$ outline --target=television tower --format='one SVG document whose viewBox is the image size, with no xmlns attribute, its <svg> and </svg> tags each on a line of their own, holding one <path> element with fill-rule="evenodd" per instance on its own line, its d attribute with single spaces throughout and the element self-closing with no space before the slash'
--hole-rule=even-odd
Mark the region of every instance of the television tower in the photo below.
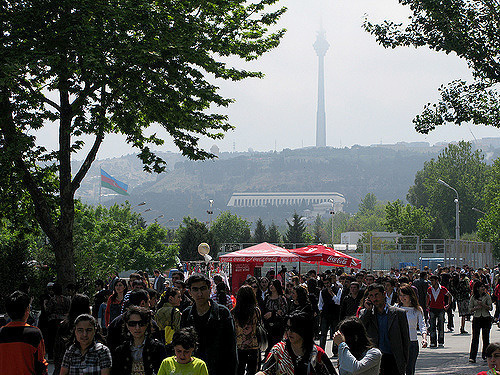
<svg viewBox="0 0 500 375">
<path fill-rule="evenodd" d="M 326 147 L 326 117 L 325 108 L 324 85 L 324 58 L 330 45 L 325 38 L 325 31 L 321 28 L 317 35 L 316 41 L 313 46 L 318 56 L 318 96 L 317 113 L 316 136 L 316 147 Z"/>
</svg>

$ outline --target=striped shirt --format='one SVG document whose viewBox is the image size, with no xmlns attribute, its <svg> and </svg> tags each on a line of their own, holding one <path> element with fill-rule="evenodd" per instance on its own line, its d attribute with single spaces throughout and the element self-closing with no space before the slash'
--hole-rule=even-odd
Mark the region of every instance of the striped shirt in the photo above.
<svg viewBox="0 0 500 375">
<path fill-rule="evenodd" d="M 43 339 L 40 330 L 25 323 L 20 321 L 13 321 L 0 328 L 0 374 L 5 375 L 47 375 L 47 363 L 44 358 L 45 354 L 45 348 Z"/>
</svg>

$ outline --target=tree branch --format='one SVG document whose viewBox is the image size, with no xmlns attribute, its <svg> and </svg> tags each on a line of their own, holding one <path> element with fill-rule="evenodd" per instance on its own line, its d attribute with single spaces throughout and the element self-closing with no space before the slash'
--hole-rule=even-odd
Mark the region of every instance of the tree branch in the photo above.
<svg viewBox="0 0 500 375">
<path fill-rule="evenodd" d="M 81 182 L 89 170 L 95 158 L 101 144 L 104 138 L 104 136 L 102 133 L 97 136 L 91 149 L 87 155 L 86 159 L 73 179 L 72 184 L 72 188 L 73 194 L 80 186 Z"/>
<path fill-rule="evenodd" d="M 49 99 L 39 92 L 35 91 L 31 85 L 25 78 L 20 78 L 19 82 L 22 87 L 24 87 L 29 90 L 32 95 L 37 96 L 45 103 L 53 107 L 55 110 L 60 111 L 61 107 L 55 102 Z"/>
<path fill-rule="evenodd" d="M 51 210 L 44 195 L 31 174 L 26 164 L 22 158 L 22 148 L 17 147 L 19 135 L 15 126 L 12 114 L 12 107 L 9 99 L 10 93 L 6 87 L 0 87 L 0 129 L 3 135 L 8 152 L 13 154 L 13 161 L 15 166 L 21 173 L 23 183 L 31 196 L 34 207 L 36 218 L 43 230 L 52 242 L 55 242 L 57 238 L 57 230 L 51 215 Z"/>
<path fill-rule="evenodd" d="M 77 97 L 70 105 L 71 105 L 72 111 L 74 113 L 78 113 L 77 109 L 82 105 L 87 96 L 95 90 L 98 85 L 98 83 L 91 85 L 87 83 L 89 82 L 85 82 L 85 86 L 84 88 Z"/>
</svg>

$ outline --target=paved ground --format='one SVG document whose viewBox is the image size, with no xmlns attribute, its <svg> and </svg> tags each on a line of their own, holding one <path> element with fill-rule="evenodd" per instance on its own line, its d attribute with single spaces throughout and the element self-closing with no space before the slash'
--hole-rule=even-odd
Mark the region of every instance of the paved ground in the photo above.
<svg viewBox="0 0 500 375">
<path fill-rule="evenodd" d="M 465 328 L 468 334 L 459 334 L 460 321 L 457 315 L 454 319 L 455 325 L 455 332 L 445 332 L 445 344 L 443 348 L 420 348 L 420 352 L 417 361 L 416 370 L 416 374 L 421 375 L 476 375 L 480 372 L 488 369 L 487 363 L 481 357 L 482 343 L 481 345 L 482 338 L 480 339 L 479 352 L 476 364 L 472 364 L 468 363 L 471 338 L 471 322 L 466 322 Z M 500 341 L 500 330 L 497 325 L 493 325 L 490 334 L 490 341 Z M 331 345 L 332 341 L 328 339 L 327 346 L 327 353 L 331 353 Z M 422 339 L 419 335 L 419 343 Z"/>
</svg>

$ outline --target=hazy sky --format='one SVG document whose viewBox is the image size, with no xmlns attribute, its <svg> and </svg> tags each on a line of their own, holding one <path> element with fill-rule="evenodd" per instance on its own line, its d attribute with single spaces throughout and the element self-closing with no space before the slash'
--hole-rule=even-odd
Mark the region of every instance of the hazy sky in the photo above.
<svg viewBox="0 0 500 375">
<path fill-rule="evenodd" d="M 262 70 L 266 75 L 264 79 L 252 79 L 239 82 L 220 82 L 222 93 L 237 100 L 226 112 L 236 129 L 228 133 L 223 141 L 204 140 L 200 143 L 209 149 L 215 143 L 223 151 L 244 151 L 250 148 L 260 151 L 315 146 L 315 134 L 317 93 L 317 57 L 312 46 L 322 22 L 330 48 L 325 57 L 325 90 L 327 129 L 327 145 L 335 147 L 404 141 L 426 141 L 431 143 L 464 139 L 473 140 L 471 129 L 476 138 L 500 136 L 498 128 L 443 126 L 426 136 L 416 133 L 411 121 L 426 103 L 438 99 L 438 87 L 455 79 L 471 77 L 465 62 L 452 55 L 434 52 L 427 49 L 402 48 L 387 50 L 377 44 L 372 36 L 361 28 L 365 13 L 372 22 L 388 19 L 404 22 L 409 12 L 395 0 L 288 0 L 281 3 L 289 8 L 280 24 L 287 32 L 280 46 L 263 56 L 259 61 L 248 64 L 237 62 L 239 67 Z M 133 152 L 118 136 L 108 136 L 97 157 L 102 159 Z M 50 145 L 56 138 L 50 129 L 40 133 L 41 141 Z M 169 139 L 161 150 L 178 151 Z M 160 135 L 164 134 L 160 129 L 154 128 Z"/>
</svg>

